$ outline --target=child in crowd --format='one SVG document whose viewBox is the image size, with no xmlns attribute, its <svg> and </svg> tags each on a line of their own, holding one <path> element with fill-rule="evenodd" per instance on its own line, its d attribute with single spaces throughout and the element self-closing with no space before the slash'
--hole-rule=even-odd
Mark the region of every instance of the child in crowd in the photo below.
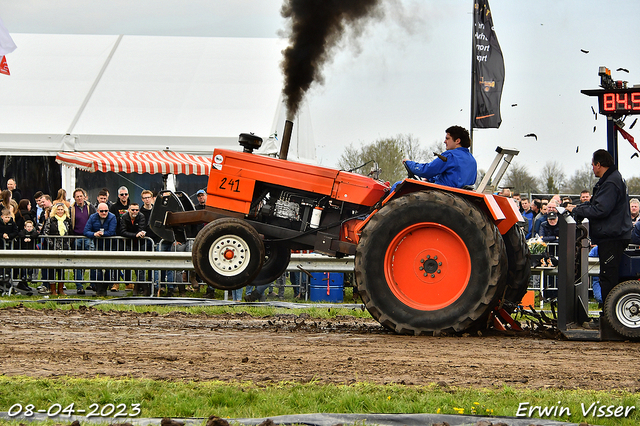
<svg viewBox="0 0 640 426">
<path fill-rule="evenodd" d="M 7 208 L 3 208 L 1 212 L 0 229 L 0 235 L 1 239 L 0 244 L 0 250 L 11 249 L 11 244 L 18 233 L 18 229 L 16 224 L 11 215 L 11 211 Z M 10 269 L 0 269 L 1 281 L 4 283 L 10 283 L 11 281 Z"/>
<path fill-rule="evenodd" d="M 32 250 L 36 249 L 36 245 L 38 241 L 38 232 L 32 220 L 27 220 L 24 225 L 24 229 L 19 232 L 16 241 L 16 248 L 23 250 Z M 19 286 L 24 286 L 28 280 L 28 277 L 32 275 L 32 271 L 28 271 L 25 267 L 21 271 L 20 277 L 21 281 Z"/>
<path fill-rule="evenodd" d="M 0 249 L 11 249 L 11 243 L 15 238 L 18 234 L 18 229 L 16 224 L 11 215 L 11 210 L 4 208 L 1 213 L 0 230 L 0 235 L 2 238 L 2 244 L 0 244 Z"/>
</svg>

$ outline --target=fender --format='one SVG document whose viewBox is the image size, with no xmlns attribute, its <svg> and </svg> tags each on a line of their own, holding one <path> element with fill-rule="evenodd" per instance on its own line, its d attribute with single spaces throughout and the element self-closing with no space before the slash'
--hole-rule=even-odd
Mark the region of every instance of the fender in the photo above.
<svg viewBox="0 0 640 426">
<path fill-rule="evenodd" d="M 392 200 L 413 192 L 429 190 L 438 190 L 444 192 L 454 193 L 462 197 L 479 206 L 491 217 L 498 228 L 499 232 L 503 235 L 514 225 L 519 222 L 524 220 L 518 209 L 514 200 L 506 197 L 490 194 L 480 193 L 470 190 L 463 189 L 445 186 L 423 181 L 406 178 L 398 187 L 383 200 L 380 207 L 385 205 Z M 371 213 L 368 217 L 356 225 L 354 229 L 355 236 L 359 240 L 362 230 L 366 225 L 372 216 L 378 212 L 379 208 Z"/>
</svg>

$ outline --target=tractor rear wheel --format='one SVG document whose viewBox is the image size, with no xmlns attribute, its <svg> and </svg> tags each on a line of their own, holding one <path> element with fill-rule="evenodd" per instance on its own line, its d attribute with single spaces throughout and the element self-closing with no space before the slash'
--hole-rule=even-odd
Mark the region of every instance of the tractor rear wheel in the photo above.
<svg viewBox="0 0 640 426">
<path fill-rule="evenodd" d="M 265 249 L 262 240 L 256 230 L 244 221 L 233 218 L 223 218 L 214 221 L 205 226 L 196 237 L 192 251 L 192 259 L 194 267 L 199 276 L 210 285 L 218 289 L 229 290 L 237 289 L 250 284 L 259 273 L 263 265 Z"/>
<path fill-rule="evenodd" d="M 526 237 L 523 229 L 519 225 L 514 225 L 503 237 L 506 249 L 508 260 L 508 267 L 506 287 L 504 295 L 504 300 L 508 302 L 504 307 L 508 312 L 513 312 L 516 305 L 520 303 L 527 291 L 531 272 L 530 259 L 530 253 L 526 241 Z"/>
<path fill-rule="evenodd" d="M 507 257 L 503 241 L 494 223 L 478 208 L 457 195 L 438 191 L 427 191 L 408 194 L 391 201 L 375 214 L 362 232 L 355 259 L 356 280 L 359 294 L 372 316 L 382 324 L 398 333 L 416 335 L 437 332 L 457 332 L 485 325 L 489 314 L 503 293 L 506 280 Z"/>
<path fill-rule="evenodd" d="M 291 257 L 291 250 L 287 245 L 275 243 L 267 243 L 265 246 L 265 258 L 263 266 L 258 275 L 252 282 L 253 285 L 261 285 L 273 282 L 285 272 L 289 264 Z"/>
<path fill-rule="evenodd" d="M 607 296 L 604 305 L 604 316 L 615 331 L 624 336 L 635 340 L 640 339 L 640 281 L 636 280 L 630 280 L 618 284 Z"/>
</svg>

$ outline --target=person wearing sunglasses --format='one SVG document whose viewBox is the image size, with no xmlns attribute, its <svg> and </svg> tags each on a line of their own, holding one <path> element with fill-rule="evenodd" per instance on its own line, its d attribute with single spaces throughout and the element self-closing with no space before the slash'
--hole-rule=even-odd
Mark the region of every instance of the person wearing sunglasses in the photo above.
<svg viewBox="0 0 640 426">
<path fill-rule="evenodd" d="M 126 186 L 122 186 L 117 190 L 118 197 L 117 201 L 110 206 L 109 211 L 115 215 L 118 219 L 122 217 L 128 210 L 129 206 L 131 202 L 129 198 L 129 192 Z"/>
<path fill-rule="evenodd" d="M 97 212 L 91 215 L 88 220 L 84 230 L 84 235 L 93 241 L 92 246 L 94 250 L 110 251 L 112 249 L 110 240 L 105 237 L 111 237 L 116 235 L 118 220 L 114 214 L 109 212 L 109 209 L 106 203 L 100 203 L 97 208 Z M 107 269 L 104 275 L 102 270 L 91 270 L 90 275 L 90 279 L 93 283 L 97 280 L 102 281 L 110 281 L 116 278 L 115 273 L 112 279 L 112 271 Z M 96 296 L 106 296 L 107 283 L 96 283 Z"/>
</svg>

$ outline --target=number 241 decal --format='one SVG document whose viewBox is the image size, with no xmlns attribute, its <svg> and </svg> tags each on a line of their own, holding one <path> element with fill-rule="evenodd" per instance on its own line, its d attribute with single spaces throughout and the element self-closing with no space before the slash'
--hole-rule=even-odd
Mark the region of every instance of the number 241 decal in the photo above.
<svg viewBox="0 0 640 426">
<path fill-rule="evenodd" d="M 240 180 L 238 179 L 228 179 L 227 177 L 223 177 L 220 184 L 219 188 L 223 190 L 227 190 L 235 192 L 240 192 L 239 188 Z"/>
</svg>

